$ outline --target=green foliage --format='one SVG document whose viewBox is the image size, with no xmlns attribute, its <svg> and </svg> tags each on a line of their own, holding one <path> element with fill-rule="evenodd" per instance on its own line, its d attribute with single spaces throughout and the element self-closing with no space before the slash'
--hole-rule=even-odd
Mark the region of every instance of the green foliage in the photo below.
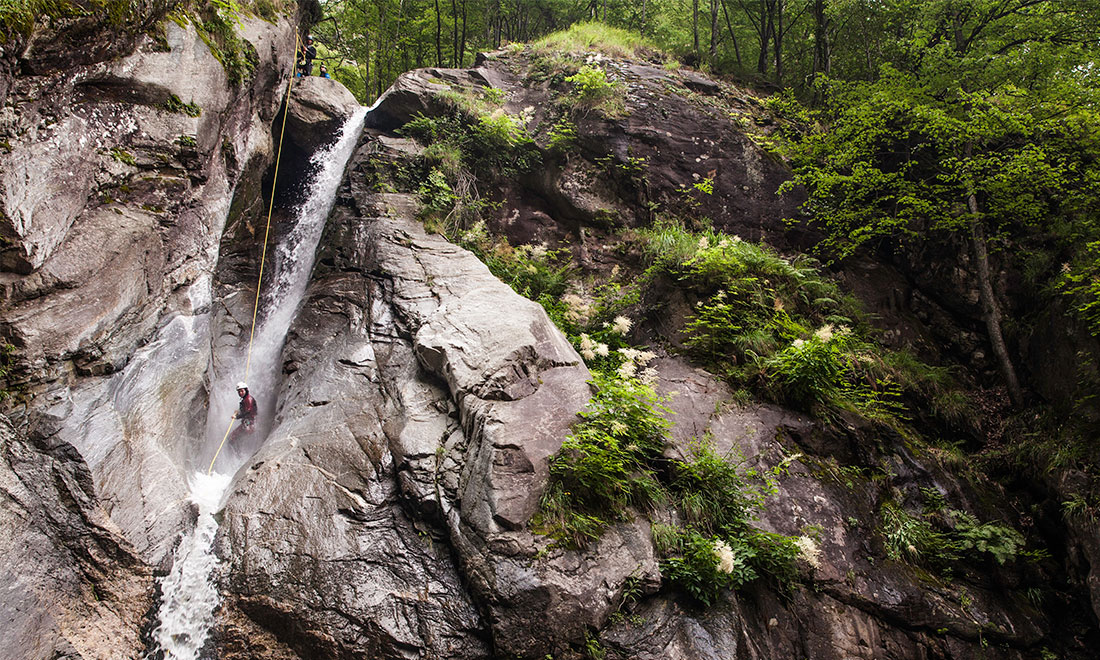
<svg viewBox="0 0 1100 660">
<path fill-rule="evenodd" d="M 7 380 L 14 365 L 15 346 L 9 343 L 2 343 L 0 346 L 0 404 L 13 393 L 7 388 Z"/>
<path fill-rule="evenodd" d="M 635 381 L 612 378 L 595 373 L 592 382 L 597 391 L 559 451 L 550 461 L 551 486 L 543 497 L 541 511 L 532 523 L 568 547 L 578 547 L 592 538 L 610 521 L 624 520 L 630 507 L 646 508 L 663 499 L 663 490 L 653 471 L 653 463 L 663 451 L 668 423 L 657 411 L 663 411 L 660 400 L 650 387 Z"/>
<path fill-rule="evenodd" d="M 17 36 L 28 37 L 32 32 L 37 22 L 51 22 L 60 19 L 99 15 L 106 17 L 109 25 L 127 25 L 138 15 L 139 8 L 135 0 L 91 0 L 87 2 L 78 2 L 74 0 L 0 0 L 0 43 L 4 43 L 13 39 Z"/>
<path fill-rule="evenodd" d="M 614 86 L 608 79 L 604 70 L 597 66 L 585 65 L 575 74 L 564 79 L 573 85 L 574 92 L 580 101 L 587 104 L 595 104 L 611 96 L 614 90 Z"/>
<path fill-rule="evenodd" d="M 694 444 L 685 460 L 674 462 L 669 490 L 677 502 L 684 527 L 658 544 L 659 554 L 666 558 L 661 562 L 662 574 L 704 604 L 709 604 L 721 589 L 740 586 L 763 574 L 788 587 L 797 577 L 795 563 L 800 551 L 793 538 L 757 530 L 750 526 L 756 512 L 777 489 L 773 475 L 744 470 L 714 452 L 712 445 L 708 439 Z"/>
<path fill-rule="evenodd" d="M 179 135 L 176 141 L 181 147 L 193 149 L 197 147 L 197 142 L 194 136 L 186 135 Z"/>
<path fill-rule="evenodd" d="M 700 181 L 693 184 L 693 188 L 706 195 L 712 195 L 714 190 L 714 183 L 713 178 L 707 177 Z"/>
<path fill-rule="evenodd" d="M 689 457 L 684 461 L 677 461 L 674 465 L 670 489 L 679 499 L 685 522 L 692 527 L 708 534 L 740 535 L 747 529 L 755 508 L 762 506 L 766 497 L 777 492 L 774 482 L 752 471 L 743 474 L 735 465 L 715 453 L 707 441 L 693 444 Z"/>
<path fill-rule="evenodd" d="M 887 556 L 894 560 L 906 560 L 916 563 L 935 563 L 941 565 L 957 558 L 958 549 L 947 536 L 935 530 L 929 521 L 911 515 L 892 502 L 886 502 L 881 508 L 882 528 Z"/>
<path fill-rule="evenodd" d="M 574 124 L 566 118 L 561 118 L 550 130 L 547 136 L 547 149 L 551 151 L 562 153 L 568 152 L 574 146 L 576 138 L 576 129 Z"/>
<path fill-rule="evenodd" d="M 992 237 L 1007 236 L 1036 226 L 1049 214 L 1056 212 L 1061 193 L 1072 173 L 1064 156 L 1052 151 L 1047 137 L 1041 146 L 1035 139 L 1064 129 L 1041 118 L 1023 91 L 1005 87 L 980 93 L 957 88 L 945 90 L 937 84 L 890 68 L 874 83 L 833 84 L 828 129 L 815 132 L 790 148 L 796 175 L 787 188 L 800 184 L 810 193 L 805 208 L 828 234 L 823 246 L 832 257 L 845 257 L 867 243 L 912 241 L 927 233 L 969 232 L 972 220 L 983 222 Z M 967 212 L 967 199 L 971 192 L 977 193 L 983 213 L 978 217 Z"/>
<path fill-rule="evenodd" d="M 513 247 L 504 240 L 494 240 L 485 232 L 484 223 L 478 222 L 468 231 L 451 238 L 478 256 L 496 277 L 510 286 L 519 294 L 546 305 L 551 301 L 559 301 L 565 291 L 571 267 L 565 251 L 553 251 L 540 244 L 530 244 Z"/>
<path fill-rule="evenodd" d="M 1062 509 L 1063 513 L 1066 518 L 1072 518 L 1083 521 L 1091 522 L 1096 520 L 1100 511 L 1100 502 L 1097 498 L 1075 493 L 1067 500 L 1062 503 Z"/>
<path fill-rule="evenodd" d="M 477 125 L 473 127 L 472 136 L 482 151 L 489 152 L 496 150 L 502 150 L 506 151 L 531 145 L 533 141 L 527 132 L 522 120 L 503 111 L 498 111 L 491 114 L 481 115 L 478 119 Z"/>
<path fill-rule="evenodd" d="M 567 107 L 583 110 L 595 109 L 608 117 L 623 117 L 626 113 L 624 85 L 609 80 L 604 69 L 598 66 L 584 65 L 574 74 L 563 79 L 572 85 L 573 95 L 559 99 Z"/>
<path fill-rule="evenodd" d="M 212 0 L 208 3 L 184 3 L 177 7 L 170 17 L 182 25 L 189 23 L 194 26 L 198 34 L 214 56 L 222 65 L 231 84 L 239 86 L 250 78 L 259 60 L 258 56 L 253 45 L 239 35 L 237 30 L 241 21 L 240 16 L 246 8 L 232 0 Z"/>
<path fill-rule="evenodd" d="M 1058 288 L 1071 299 L 1075 313 L 1086 323 L 1093 336 L 1100 337 L 1100 240 L 1087 243 L 1071 264 L 1067 263 L 1057 283 Z"/>
<path fill-rule="evenodd" d="M 418 190 L 420 205 L 419 217 L 432 227 L 437 227 L 438 218 L 444 217 L 453 209 L 456 201 L 455 195 L 442 170 L 438 168 L 433 168 L 421 184 Z"/>
<path fill-rule="evenodd" d="M 193 102 L 185 103 L 175 94 L 170 94 L 167 100 L 164 104 L 164 109 L 169 112 L 183 114 L 193 117 L 199 117 L 202 113 L 202 108 Z"/>
<path fill-rule="evenodd" d="M 461 155 L 460 160 L 466 168 L 486 179 L 529 171 L 541 162 L 539 151 L 526 129 L 524 117 L 509 114 L 502 109 L 478 115 L 469 115 L 465 110 L 456 107 L 453 113 L 442 117 L 426 117 L 420 114 L 402 127 L 401 132 L 430 147 L 441 144 Z"/>
<path fill-rule="evenodd" d="M 990 554 L 997 563 L 1002 565 L 1008 560 L 1015 558 L 1025 546 L 1025 540 L 1021 533 L 1009 527 L 993 523 L 981 523 L 972 516 L 960 511 L 951 511 L 955 523 L 954 536 L 960 552 L 971 551 Z"/>
<path fill-rule="evenodd" d="M 607 656 L 607 652 L 600 643 L 598 638 L 587 633 L 585 641 L 585 657 L 589 660 L 605 660 Z"/>
<path fill-rule="evenodd" d="M 477 101 L 466 105 L 454 101 L 451 113 L 440 117 L 418 115 L 403 126 L 400 132 L 426 145 L 422 161 L 427 170 L 417 189 L 421 203 L 421 217 L 430 231 L 439 231 L 475 251 L 499 277 L 509 273 L 508 281 L 521 292 L 525 287 L 537 297 L 544 290 L 544 286 L 526 287 L 525 280 L 564 277 L 565 268 L 550 269 L 544 260 L 519 264 L 510 252 L 491 248 L 495 243 L 479 236 L 465 234 L 481 220 L 481 213 L 490 203 L 479 196 L 475 183 L 478 179 L 491 181 L 500 177 L 527 171 L 540 161 L 539 150 L 525 128 L 526 118 L 510 115 L 501 109 L 479 115 L 469 114 L 483 107 Z M 534 279 L 515 267 L 531 270 Z M 455 92 L 457 100 L 472 98 Z M 493 254 L 504 258 L 494 260 Z"/>
<path fill-rule="evenodd" d="M 845 367 L 843 354 L 842 339 L 823 340 L 816 335 L 807 340 L 797 339 L 771 356 L 764 364 L 769 377 L 777 383 L 784 399 L 802 408 L 808 408 L 816 404 L 826 404 L 836 399 L 843 382 L 842 376 Z"/>
<path fill-rule="evenodd" d="M 693 530 L 680 531 L 671 550 L 672 554 L 660 561 L 660 569 L 663 578 L 680 588 L 705 606 L 713 605 L 724 589 L 741 587 L 759 577 L 751 565 L 756 553 L 753 548 L 743 543 L 729 544 L 718 538 L 705 536 Z"/>
<path fill-rule="evenodd" d="M 764 245 L 757 245 L 710 230 L 689 231 L 680 224 L 664 220 L 638 233 L 651 260 L 650 276 L 667 275 L 690 294 L 700 297 L 684 327 L 684 348 L 713 372 L 726 377 L 737 387 L 753 387 L 775 401 L 825 414 L 840 409 L 853 410 L 867 417 L 894 425 L 899 417 L 901 388 L 894 376 L 897 369 L 882 364 L 876 355 L 883 352 L 872 343 L 868 327 L 852 322 L 863 315 L 857 304 L 841 295 L 836 285 L 822 276 L 809 260 L 786 260 Z M 926 383 L 920 376 L 908 373 L 907 385 L 918 391 Z"/>
<path fill-rule="evenodd" d="M 775 489 L 774 480 L 753 471 L 743 471 L 716 454 L 707 442 L 694 445 L 687 460 L 672 462 L 671 477 L 664 481 L 663 456 L 669 423 L 662 402 L 649 386 L 634 378 L 593 371 L 597 392 L 550 464 L 551 481 L 540 502 L 540 511 L 531 522 L 535 530 L 548 534 L 565 547 L 579 548 L 594 540 L 610 524 L 628 519 L 631 511 L 644 511 L 671 498 L 681 512 L 684 528 L 654 525 L 654 536 L 664 577 L 704 604 L 712 603 L 722 589 L 741 586 L 763 573 L 787 585 L 796 578 L 795 561 L 800 551 L 792 538 L 753 530 L 750 524 L 756 510 Z"/>
<path fill-rule="evenodd" d="M 133 155 L 129 152 L 119 147 L 114 147 L 109 151 L 110 156 L 115 160 L 124 164 L 132 166 L 136 166 L 136 161 Z"/>
<path fill-rule="evenodd" d="M 924 516 L 914 516 L 892 502 L 885 502 L 880 509 L 887 556 L 892 559 L 944 569 L 953 563 L 983 555 L 987 555 L 1001 565 L 1024 554 L 1025 540 L 1022 534 L 1013 528 L 995 523 L 982 523 L 973 516 L 960 510 L 946 508 L 942 498 L 934 497 L 932 508 L 927 507 Z"/>
</svg>

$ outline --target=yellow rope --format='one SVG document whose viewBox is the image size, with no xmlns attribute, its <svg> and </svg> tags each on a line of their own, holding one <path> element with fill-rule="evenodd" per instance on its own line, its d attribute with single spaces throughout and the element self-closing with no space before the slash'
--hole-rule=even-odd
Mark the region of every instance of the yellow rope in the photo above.
<svg viewBox="0 0 1100 660">
<path fill-rule="evenodd" d="M 293 82 L 297 72 L 297 57 L 301 44 L 300 37 L 296 29 L 295 38 L 294 63 L 288 83 L 283 119 L 280 131 L 266 225 L 258 279 L 247 354 L 244 380 L 247 384 L 249 374 L 255 327 L 259 303 L 269 235 L 277 180 L 287 117 L 289 113 L 289 105 Z M 211 461 L 207 474 L 211 474 L 215 462 L 227 439 L 236 416 L 230 422 L 226 432 Z"/>
</svg>

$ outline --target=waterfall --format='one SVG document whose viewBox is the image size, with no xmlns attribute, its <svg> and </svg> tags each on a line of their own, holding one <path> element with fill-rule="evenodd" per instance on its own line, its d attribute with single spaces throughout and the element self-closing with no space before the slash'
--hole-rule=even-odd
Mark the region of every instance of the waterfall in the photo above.
<svg viewBox="0 0 1100 660">
<path fill-rule="evenodd" d="M 345 122 L 337 141 L 313 154 L 312 161 L 313 173 L 306 197 L 294 211 L 290 228 L 273 251 L 271 276 L 265 275 L 265 292 L 261 299 L 260 319 L 254 334 L 249 381 L 250 393 L 255 397 L 262 416 L 270 415 L 275 405 L 275 393 L 281 370 L 281 354 L 287 333 L 305 291 L 312 268 L 317 246 L 347 163 L 353 152 L 369 109 L 361 108 Z M 239 371 L 220 374 L 212 380 L 210 406 L 207 423 L 207 455 L 212 456 L 225 433 L 226 426 L 239 401 L 233 385 L 244 378 L 245 345 L 240 356 L 233 362 L 241 367 Z M 261 438 L 248 438 L 249 446 L 224 448 L 216 466 L 220 470 L 235 470 L 256 450 Z"/>
<path fill-rule="evenodd" d="M 349 158 L 353 152 L 369 109 L 361 108 L 344 123 L 339 137 L 332 145 L 315 153 L 312 158 L 312 175 L 307 196 L 294 211 L 291 227 L 275 250 L 272 278 L 261 301 L 265 312 L 262 324 L 256 329 L 252 352 L 253 374 L 249 385 L 260 406 L 274 406 L 282 353 L 286 335 L 306 289 L 317 246 Z M 199 515 L 194 529 L 180 541 L 170 573 L 160 580 L 161 600 L 153 636 L 154 647 L 150 656 L 176 660 L 198 660 L 207 641 L 220 600 L 217 584 L 220 561 L 212 550 L 219 523 L 215 517 L 233 474 L 262 440 L 252 437 L 253 446 L 241 448 L 226 447 L 216 465 L 218 472 L 206 475 L 207 464 L 202 464 L 189 481 L 191 501 L 198 506 Z M 244 354 L 236 362 L 242 365 L 242 373 L 220 375 L 213 380 L 206 436 L 207 456 L 212 456 L 225 431 L 225 426 L 238 403 L 233 383 L 243 377 Z"/>
</svg>

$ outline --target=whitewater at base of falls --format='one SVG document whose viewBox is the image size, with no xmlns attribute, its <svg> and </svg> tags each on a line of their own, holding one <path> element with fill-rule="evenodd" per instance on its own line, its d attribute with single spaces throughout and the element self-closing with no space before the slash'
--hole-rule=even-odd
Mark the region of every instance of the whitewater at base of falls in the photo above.
<svg viewBox="0 0 1100 660">
<path fill-rule="evenodd" d="M 165 660 L 198 660 L 209 635 L 220 598 L 216 582 L 219 561 L 213 551 L 213 545 L 218 526 L 214 515 L 219 510 L 223 496 L 231 480 L 231 475 L 216 473 L 209 475 L 200 472 L 193 475 L 190 481 L 190 499 L 198 508 L 198 518 L 193 533 L 184 536 L 176 551 L 172 571 L 159 581 L 162 599 L 158 614 L 159 626 L 153 631 L 154 651 L 163 651 Z"/>
</svg>

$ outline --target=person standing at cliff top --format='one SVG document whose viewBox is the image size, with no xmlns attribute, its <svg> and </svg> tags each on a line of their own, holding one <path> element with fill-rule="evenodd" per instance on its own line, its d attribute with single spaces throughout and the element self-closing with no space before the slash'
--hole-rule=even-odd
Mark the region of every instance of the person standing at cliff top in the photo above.
<svg viewBox="0 0 1100 660">
<path fill-rule="evenodd" d="M 302 55 L 303 59 L 302 70 L 302 75 L 308 76 L 312 75 L 313 60 L 317 57 L 317 50 L 313 43 L 312 38 L 307 37 L 305 41 L 305 46 Z"/>
<path fill-rule="evenodd" d="M 257 414 L 257 405 L 255 400 L 249 393 L 247 384 L 240 381 L 237 385 L 237 392 L 240 397 L 240 402 L 238 411 L 234 412 L 233 419 L 241 419 L 241 424 L 233 431 L 229 439 L 231 445 L 235 445 L 236 441 L 241 437 L 252 433 L 254 429 L 255 421 Z"/>
</svg>

